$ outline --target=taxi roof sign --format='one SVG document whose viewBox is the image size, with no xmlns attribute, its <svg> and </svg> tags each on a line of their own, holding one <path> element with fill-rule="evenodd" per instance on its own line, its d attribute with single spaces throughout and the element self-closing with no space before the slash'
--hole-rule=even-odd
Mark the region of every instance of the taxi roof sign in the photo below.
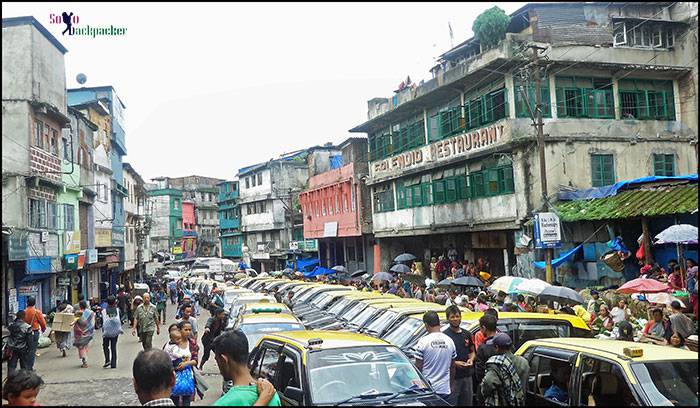
<svg viewBox="0 0 700 408">
<path fill-rule="evenodd" d="M 308 348 L 315 348 L 319 347 L 323 344 L 323 340 L 320 338 L 313 338 L 308 340 L 307 345 Z"/>
<path fill-rule="evenodd" d="M 623 354 L 628 357 L 632 358 L 637 357 L 641 357 L 643 356 L 643 352 L 642 348 L 638 347 L 625 347 L 623 350 Z"/>
<path fill-rule="evenodd" d="M 252 312 L 255 313 L 281 313 L 283 308 L 279 307 L 274 307 L 270 306 L 272 307 L 258 307 L 252 308 Z"/>
</svg>

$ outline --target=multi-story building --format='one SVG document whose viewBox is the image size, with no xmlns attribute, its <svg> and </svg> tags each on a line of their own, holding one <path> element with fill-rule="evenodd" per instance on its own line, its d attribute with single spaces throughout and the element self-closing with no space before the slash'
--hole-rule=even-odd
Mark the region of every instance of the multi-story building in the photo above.
<svg viewBox="0 0 700 408">
<path fill-rule="evenodd" d="M 241 259 L 243 238 L 240 227 L 240 208 L 237 202 L 239 195 L 239 187 L 238 180 L 226 181 L 219 184 L 218 210 L 219 214 L 220 246 L 220 253 L 222 258 L 235 259 Z"/>
<path fill-rule="evenodd" d="M 183 234 L 182 229 L 183 225 L 182 204 L 183 199 L 182 191 L 170 187 L 165 177 L 153 178 L 157 186 L 149 186 L 147 192 L 149 198 L 149 202 L 151 219 L 151 226 L 149 235 L 152 252 L 156 252 L 173 253 L 177 258 L 182 258 L 182 240 Z"/>
<path fill-rule="evenodd" d="M 684 3 L 530 3 L 512 14 L 504 41 L 486 50 L 473 37 L 442 55 L 430 81 L 398 91 L 393 97 L 368 100 L 368 120 L 350 131 L 369 134 L 369 178 L 373 200 L 373 227 L 382 271 L 399 252 L 410 251 L 424 262 L 441 255 L 466 260 L 487 259 L 494 275 L 502 275 L 515 264 L 514 246 L 523 233 L 532 236 L 529 218 L 544 207 L 539 174 L 540 164 L 529 108 L 534 110 L 534 84 L 529 45 L 534 44 L 547 49 L 547 71 L 542 73 L 542 110 L 544 118 L 546 175 L 551 197 L 558 188 L 585 188 L 602 186 L 646 175 L 695 173 L 697 169 L 697 72 L 697 4 Z M 531 269 L 532 252 L 522 266 Z"/>
<path fill-rule="evenodd" d="M 330 157 L 331 169 L 312 176 L 308 179 L 308 188 L 301 193 L 299 197 L 303 216 L 303 228 L 305 241 L 296 244 L 297 248 L 300 244 L 308 245 L 318 239 L 318 253 L 321 266 L 328 267 L 343 265 L 351 272 L 362 269 L 370 272 L 374 271 L 372 248 L 371 244 L 372 218 L 369 190 L 362 180 L 368 174 L 367 151 L 367 138 L 349 138 L 338 146 L 342 154 Z"/>
<path fill-rule="evenodd" d="M 58 196 L 64 187 L 62 176 L 63 138 L 70 124 L 67 110 L 65 90 L 66 86 L 64 56 L 68 50 L 33 17 L 2 18 L 2 153 L 3 173 L 2 188 L 3 194 L 2 211 L 3 231 L 10 234 L 7 240 L 7 262 L 3 262 L 3 286 L 8 291 L 3 297 L 5 323 L 8 314 L 25 307 L 27 296 L 35 296 L 39 306 L 46 310 L 52 307 L 52 295 L 56 288 L 56 272 L 63 270 L 61 242 L 60 238 Z"/>
<path fill-rule="evenodd" d="M 99 101 L 109 110 L 110 126 L 110 132 L 107 136 L 110 144 L 109 154 L 112 184 L 112 190 L 110 191 L 112 208 L 112 224 L 111 243 L 112 251 L 105 252 L 104 259 L 99 260 L 107 264 L 101 269 L 100 284 L 100 294 L 102 298 L 110 294 L 116 294 L 119 278 L 124 270 L 124 228 L 125 224 L 124 199 L 128 194 L 123 182 L 123 168 L 122 157 L 127 154 L 125 140 L 125 106 L 112 86 L 102 86 L 100 87 L 87 87 L 68 89 L 68 102 L 71 107 L 94 101 Z"/>
<path fill-rule="evenodd" d="M 238 199 L 241 217 L 241 230 L 245 236 L 242 251 L 243 258 L 250 261 L 251 266 L 258 271 L 282 270 L 286 265 L 288 257 L 291 253 L 290 243 L 303 240 L 303 224 L 298 194 L 305 189 L 309 176 L 326 171 L 330 168 L 330 156 L 339 154 L 338 149 L 328 144 L 326 146 L 307 149 L 283 155 L 277 159 L 240 169 L 238 173 L 240 194 Z"/>
<path fill-rule="evenodd" d="M 182 249 L 183 257 L 186 258 L 195 257 L 197 248 L 197 235 L 195 211 L 195 201 L 188 199 L 184 199 L 182 203 L 182 219 L 183 223 L 182 228 L 183 235 L 182 240 Z"/>
<path fill-rule="evenodd" d="M 146 197 L 143 178 L 134 169 L 129 163 L 123 163 L 124 177 L 124 184 L 128 192 L 128 194 L 124 201 L 124 209 L 126 214 L 125 235 L 125 272 L 120 282 L 124 284 L 124 279 L 129 278 L 132 283 L 143 279 L 145 268 L 145 263 L 150 259 L 150 254 L 144 257 L 144 250 L 147 243 L 145 239 L 146 233 L 143 231 L 146 223 L 145 217 Z"/>
</svg>

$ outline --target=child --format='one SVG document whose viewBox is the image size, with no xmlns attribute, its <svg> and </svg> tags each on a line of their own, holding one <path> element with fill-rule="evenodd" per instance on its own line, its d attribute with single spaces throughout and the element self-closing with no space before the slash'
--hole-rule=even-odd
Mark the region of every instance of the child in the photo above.
<svg viewBox="0 0 700 408">
<path fill-rule="evenodd" d="M 188 335 L 181 332 L 178 324 L 170 326 L 169 332 L 171 341 L 165 346 L 165 350 L 170 357 L 176 374 L 176 383 L 172 390 L 171 398 L 176 406 L 189 406 L 193 395 L 195 391 L 194 387 L 193 370 L 188 366 L 187 362 L 191 359 L 192 355 L 190 351 Z"/>
<path fill-rule="evenodd" d="M 38 406 L 36 399 L 41 387 L 44 383 L 41 377 L 34 371 L 23 369 L 13 371 L 4 382 L 3 387 L 2 397 L 8 401 L 8 405 L 15 406 Z"/>
</svg>

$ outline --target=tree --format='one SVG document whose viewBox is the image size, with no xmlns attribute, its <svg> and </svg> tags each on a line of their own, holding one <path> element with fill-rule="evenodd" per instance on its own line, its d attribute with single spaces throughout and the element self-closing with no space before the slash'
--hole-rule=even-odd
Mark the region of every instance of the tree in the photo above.
<svg viewBox="0 0 700 408">
<path fill-rule="evenodd" d="M 472 27 L 475 37 L 479 42 L 484 50 L 492 48 L 498 44 L 505 38 L 506 31 L 510 21 L 510 17 L 497 5 L 481 13 L 476 19 Z"/>
</svg>

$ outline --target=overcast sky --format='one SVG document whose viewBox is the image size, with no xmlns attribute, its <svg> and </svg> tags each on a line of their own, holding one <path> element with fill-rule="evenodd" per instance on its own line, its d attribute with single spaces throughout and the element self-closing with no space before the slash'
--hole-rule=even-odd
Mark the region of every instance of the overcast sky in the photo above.
<svg viewBox="0 0 700 408">
<path fill-rule="evenodd" d="M 390 96 L 408 74 L 415 83 L 430 79 L 429 69 L 434 65 L 435 58 L 450 48 L 448 20 L 452 26 L 455 45 L 471 37 L 473 20 L 494 3 L 231 3 L 2 3 L 2 18 L 33 15 L 69 50 L 65 57 L 68 88 L 80 87 L 75 78 L 78 73 L 87 74 L 86 86 L 113 85 L 126 107 L 126 141 L 128 153 L 124 158 L 148 181 L 152 177 L 197 175 L 232 179 L 239 168 L 266 161 L 283 153 L 328 142 L 338 143 L 353 135 L 347 130 L 367 120 L 367 99 Z M 78 25 L 127 27 L 126 36 L 102 37 L 62 36 L 64 25 L 49 24 L 50 13 L 60 15 L 64 10 L 80 17 Z M 527 3 L 497 3 L 509 14 Z"/>
</svg>

